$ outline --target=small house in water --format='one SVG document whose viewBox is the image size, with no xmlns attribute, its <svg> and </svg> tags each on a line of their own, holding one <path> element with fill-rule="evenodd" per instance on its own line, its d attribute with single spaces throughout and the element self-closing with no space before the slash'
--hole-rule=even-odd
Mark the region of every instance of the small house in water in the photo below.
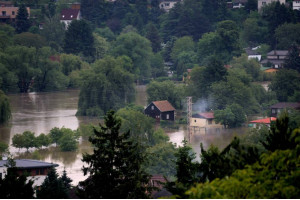
<svg viewBox="0 0 300 200">
<path fill-rule="evenodd" d="M 14 160 L 16 164 L 17 172 L 20 175 L 24 174 L 28 175 L 27 179 L 29 180 L 33 180 L 34 182 L 33 187 L 42 185 L 47 175 L 49 170 L 53 167 L 57 167 L 58 165 L 59 164 L 55 164 L 41 161 L 37 160 L 21 159 L 18 159 Z M 8 161 L 6 160 L 0 160 L 0 178 L 4 178 L 7 173 L 7 169 L 8 167 L 6 166 Z"/>
<path fill-rule="evenodd" d="M 249 126 L 255 128 L 259 128 L 261 124 L 262 125 L 265 125 L 269 127 L 270 127 L 270 125 L 272 121 L 276 121 L 276 118 L 274 117 L 271 117 L 267 118 L 261 119 L 250 121 Z"/>
<path fill-rule="evenodd" d="M 163 120 L 174 121 L 175 119 L 175 108 L 166 100 L 162 101 L 154 101 L 149 104 L 144 111 L 145 114 L 150 117 L 154 118 L 158 121 Z"/>
<path fill-rule="evenodd" d="M 201 112 L 203 113 L 199 113 L 192 115 L 192 118 L 190 118 L 190 127 L 191 127 L 193 131 L 200 131 L 200 133 L 202 128 L 207 134 L 207 131 L 214 131 L 219 132 L 223 127 L 224 126 L 220 124 L 215 122 L 214 117 L 214 113 L 212 112 Z"/>
</svg>

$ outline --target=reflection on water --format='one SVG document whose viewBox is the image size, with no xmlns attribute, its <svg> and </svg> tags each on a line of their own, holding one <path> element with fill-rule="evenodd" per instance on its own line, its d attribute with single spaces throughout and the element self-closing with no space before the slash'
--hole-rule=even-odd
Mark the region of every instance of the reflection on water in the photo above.
<svg viewBox="0 0 300 200">
<path fill-rule="evenodd" d="M 76 117 L 79 90 L 68 90 L 63 92 L 36 93 L 8 95 L 10 99 L 12 110 L 12 120 L 5 125 L 0 126 L 0 141 L 10 144 L 13 136 L 18 133 L 22 133 L 27 130 L 34 132 L 37 136 L 42 133 L 49 133 L 50 130 L 55 127 L 65 127 L 75 130 L 81 125 L 90 123 L 95 125 L 99 124 L 100 120 L 96 118 L 86 117 Z M 43 150 L 40 153 L 41 159 L 47 162 L 51 162 L 59 164 L 56 171 L 61 175 L 65 167 L 69 177 L 73 180 L 72 184 L 77 185 L 79 181 L 85 180 L 85 178 L 81 169 L 84 163 L 81 161 L 83 153 L 92 153 L 92 149 L 89 142 L 85 140 L 80 141 L 78 150 L 75 152 L 60 152 L 60 150 L 54 146 Z M 244 129 L 238 129 L 234 130 L 224 130 L 222 133 L 202 135 L 196 134 L 191 137 L 191 145 L 197 154 L 199 160 L 200 146 L 201 141 L 206 149 L 212 144 L 220 148 L 224 148 L 231 140 L 234 136 L 243 134 Z M 179 129 L 180 130 L 166 129 L 166 130 L 171 142 L 181 145 L 182 140 L 187 137 L 186 127 L 182 124 Z M 137 86 L 136 100 L 136 104 L 146 106 L 147 104 L 146 86 Z M 10 152 L 23 158 L 31 158 L 32 154 L 24 151 L 20 151 L 16 148 L 10 147 Z"/>
</svg>

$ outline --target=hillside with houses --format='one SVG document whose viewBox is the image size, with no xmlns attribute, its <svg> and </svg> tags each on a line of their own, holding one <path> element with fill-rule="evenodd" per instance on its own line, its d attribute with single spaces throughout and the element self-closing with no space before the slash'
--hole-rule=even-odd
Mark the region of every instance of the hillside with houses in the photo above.
<svg viewBox="0 0 300 200">
<path fill-rule="evenodd" d="M 300 78 L 300 0 L 33 0 L 0 0 L 0 130 L 9 129 L 9 135 L 0 132 L 0 197 L 7 198 L 146 198 L 300 198 L 299 184 Z M 70 91 L 78 91 L 76 98 L 76 118 L 101 121 L 100 125 L 79 124 L 77 131 L 51 124 L 48 133 L 35 133 L 30 130 L 14 131 L 12 120 L 20 115 L 27 115 L 29 119 L 36 117 L 51 103 L 64 107 L 67 103 L 55 101 L 55 95 L 59 92 L 69 95 Z M 64 167 L 63 175 L 56 172 L 58 165 L 41 159 L 45 152 L 52 154 L 49 149 L 59 152 L 80 152 L 80 159 L 84 164 L 79 172 L 87 178 L 73 186 Z M 12 96 L 29 97 L 31 102 L 39 101 L 32 96 L 38 94 L 53 95 L 52 99 L 39 105 L 35 116 L 28 113 L 16 113 L 21 106 L 12 101 Z M 236 133 L 224 149 L 216 146 L 203 146 L 202 141 L 196 144 L 201 153 L 196 156 L 191 140 L 225 135 L 229 130 Z M 171 130 L 184 130 L 186 134 L 180 146 L 172 143 L 167 133 Z M 139 87 L 144 87 L 145 104 L 135 103 Z M 81 143 L 89 143 L 89 153 L 79 148 Z M 54 117 L 61 112 L 49 109 Z M 40 126 L 45 126 L 45 119 L 41 117 Z M 15 184 L 19 189 L 8 189 Z"/>
</svg>

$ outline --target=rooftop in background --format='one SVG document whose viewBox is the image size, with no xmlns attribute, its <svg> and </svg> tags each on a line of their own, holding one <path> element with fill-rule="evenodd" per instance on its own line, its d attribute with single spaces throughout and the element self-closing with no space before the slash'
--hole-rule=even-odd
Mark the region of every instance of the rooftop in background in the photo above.
<svg viewBox="0 0 300 200">
<path fill-rule="evenodd" d="M 176 109 L 166 100 L 162 101 L 156 101 L 152 102 L 161 112 L 172 111 L 173 111 Z"/>
<path fill-rule="evenodd" d="M 214 119 L 214 113 L 210 112 L 204 112 L 202 113 L 198 113 L 193 115 L 193 117 L 198 118 L 213 119 Z"/>
<path fill-rule="evenodd" d="M 289 108 L 300 109 L 300 103 L 298 102 L 282 102 L 275 104 L 269 107 L 272 108 L 281 108 L 281 109 L 285 108 Z"/>
<path fill-rule="evenodd" d="M 72 20 L 77 19 L 77 17 L 79 14 L 80 10 L 78 9 L 63 9 L 61 12 L 61 18 L 59 19 L 64 20 Z"/>
<path fill-rule="evenodd" d="M 271 117 L 267 118 L 261 119 L 250 121 L 250 123 L 255 123 L 266 124 L 270 124 L 272 120 L 273 121 L 276 121 L 276 118 L 274 117 Z"/>
<path fill-rule="evenodd" d="M 57 164 L 49 163 L 37 160 L 21 159 L 18 159 L 14 160 L 16 163 L 16 167 L 19 168 L 27 168 L 25 169 L 34 168 L 38 168 L 36 167 L 41 168 L 52 167 L 56 167 L 59 165 Z M 1 160 L 0 163 L 0 167 L 6 166 L 4 165 L 7 164 L 7 160 Z"/>
<path fill-rule="evenodd" d="M 9 1 L 0 1 L 0 7 L 14 7 L 14 6 L 13 2 Z"/>
<path fill-rule="evenodd" d="M 290 53 L 289 52 L 288 50 L 274 50 L 270 51 L 268 54 L 267 52 L 267 56 L 275 55 L 279 55 L 286 56 Z"/>
</svg>

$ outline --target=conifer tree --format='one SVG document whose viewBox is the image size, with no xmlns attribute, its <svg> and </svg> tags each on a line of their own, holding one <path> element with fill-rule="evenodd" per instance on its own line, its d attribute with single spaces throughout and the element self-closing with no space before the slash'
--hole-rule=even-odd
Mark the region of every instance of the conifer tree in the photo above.
<svg viewBox="0 0 300 200">
<path fill-rule="evenodd" d="M 291 49 L 289 53 L 288 58 L 285 63 L 285 66 L 284 67 L 288 69 L 292 69 L 297 70 L 300 74 L 300 52 L 297 45 L 292 45 Z"/>
<path fill-rule="evenodd" d="M 28 14 L 26 6 L 23 4 L 19 7 L 18 12 L 16 18 L 16 32 L 18 33 L 27 32 L 30 27 L 29 14 Z"/>
<path fill-rule="evenodd" d="M 100 128 L 94 128 L 95 137 L 90 137 L 89 141 L 94 145 L 94 154 L 83 154 L 83 161 L 87 163 L 89 167 L 83 167 L 84 175 L 89 174 L 89 177 L 84 181 L 79 183 L 78 194 L 80 198 L 104 198 L 106 199 L 113 198 L 117 199 L 122 198 L 147 198 L 151 189 L 147 187 L 149 180 L 149 176 L 142 168 L 142 164 L 146 159 L 143 148 L 139 144 L 134 142 L 129 139 L 129 131 L 121 134 L 119 131 L 121 126 L 121 120 L 117 118 L 114 111 L 109 111 L 105 117 L 105 127 L 100 124 Z"/>
<path fill-rule="evenodd" d="M 37 198 L 42 199 L 57 199 L 68 198 L 68 192 L 63 181 L 59 178 L 55 168 L 52 168 L 48 173 L 48 174 L 43 183 L 41 186 L 41 189 L 37 191 Z"/>
<path fill-rule="evenodd" d="M 71 187 L 72 178 L 71 180 L 67 175 L 66 171 L 64 168 L 63 174 L 60 179 L 63 183 L 65 187 L 65 188 L 69 190 Z"/>
</svg>

